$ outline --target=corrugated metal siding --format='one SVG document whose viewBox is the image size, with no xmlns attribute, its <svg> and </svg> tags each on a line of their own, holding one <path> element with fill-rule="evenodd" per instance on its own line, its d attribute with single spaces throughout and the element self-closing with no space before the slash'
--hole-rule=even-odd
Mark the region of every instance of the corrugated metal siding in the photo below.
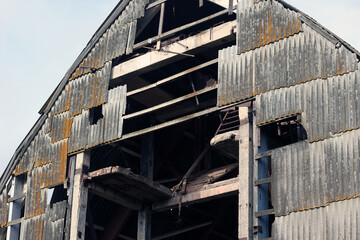
<svg viewBox="0 0 360 240">
<path fill-rule="evenodd" d="M 68 112 L 65 112 L 54 116 L 53 117 L 51 123 L 51 129 L 50 134 L 52 142 L 53 143 L 60 140 L 67 138 L 70 136 L 70 132 L 72 123 L 72 117 L 71 119 Z"/>
<path fill-rule="evenodd" d="M 360 99 L 358 96 L 360 92 L 360 80 L 359 76 L 360 72 L 356 71 L 351 73 L 326 79 L 327 80 L 320 79 L 287 88 L 283 88 L 274 90 L 258 95 L 256 99 L 257 124 L 263 124 L 294 113 L 302 113 L 302 123 L 307 132 L 309 141 L 316 141 L 331 137 L 334 134 L 340 132 L 358 128 L 360 127 Z"/>
<path fill-rule="evenodd" d="M 276 216 L 286 215 L 293 212 L 324 206 L 331 202 L 338 201 L 355 197 L 360 193 L 360 167 L 359 158 L 360 130 L 355 130 L 340 134 L 335 137 L 314 143 L 300 142 L 293 144 L 274 150 L 272 156 L 272 196 L 271 196 Z"/>
<path fill-rule="evenodd" d="M 124 54 L 124 53 L 129 54 L 132 52 L 135 39 L 137 20 L 144 15 L 145 7 L 147 3 L 148 5 L 149 0 L 132 0 L 123 11 L 118 18 L 102 36 L 88 55 L 83 61 L 72 75 L 72 76 L 69 80 L 74 79 L 82 75 L 90 72 L 90 70 L 85 68 L 81 68 L 81 66 L 89 67 L 98 69 L 102 67 L 104 63 L 115 58 Z"/>
<path fill-rule="evenodd" d="M 293 35 L 301 31 L 301 22 L 298 16 L 299 14 L 283 7 L 284 6 L 276 1 L 263 1 L 254 5 L 252 1 L 242 1 L 238 4 L 237 27 L 237 40 L 238 54 L 257 48 Z"/>
<path fill-rule="evenodd" d="M 87 147 L 90 148 L 97 145 L 120 138 L 122 135 L 123 124 L 123 120 L 122 116 L 125 114 L 126 104 L 126 94 L 127 90 L 126 85 L 109 90 L 109 99 L 107 103 L 103 105 L 102 112 L 103 118 L 98 121 L 97 124 L 91 125 L 88 128 L 88 138 Z"/>
<path fill-rule="evenodd" d="M 22 225 L 21 233 L 22 239 L 27 240 L 41 240 L 44 238 L 43 237 L 44 217 L 41 215 L 29 219 L 25 219 Z"/>
<path fill-rule="evenodd" d="M 286 240 L 291 239 L 312 239 L 316 240 L 331 239 L 360 239 L 360 198 L 352 199 L 329 204 L 329 206 L 302 212 L 292 213 L 289 215 L 281 217 L 276 217 L 272 229 L 272 239 Z"/>
<path fill-rule="evenodd" d="M 71 135 L 69 141 L 69 146 L 68 151 L 69 153 L 77 151 L 85 148 L 87 143 L 87 131 L 89 124 L 90 126 L 89 115 L 89 110 L 85 110 L 81 114 L 74 117 L 71 131 Z"/>
<path fill-rule="evenodd" d="M 43 213 L 44 218 L 43 239 L 44 240 L 63 240 L 65 215 L 67 207 L 67 203 L 66 201 L 62 201 L 55 204 L 54 204 L 52 208 L 48 205 L 44 214 Z"/>
<path fill-rule="evenodd" d="M 236 52 L 237 47 L 233 46 L 219 51 L 218 78 L 218 106 L 224 105 L 239 101 L 270 90 L 293 85 L 319 78 L 326 78 L 347 73 L 352 72 L 358 69 L 356 55 L 348 50 L 343 46 L 337 48 L 330 42 L 315 31 L 304 24 L 302 24 L 303 32 L 262 47 L 237 55 Z"/>
<path fill-rule="evenodd" d="M 84 110 L 86 110 L 98 106 L 107 102 L 109 82 L 111 73 L 111 62 L 107 62 L 102 69 L 94 73 L 89 73 L 78 78 L 74 80 L 69 83 L 71 91 L 70 92 L 71 103 L 70 110 L 70 115 L 72 116 L 80 114 Z"/>
</svg>

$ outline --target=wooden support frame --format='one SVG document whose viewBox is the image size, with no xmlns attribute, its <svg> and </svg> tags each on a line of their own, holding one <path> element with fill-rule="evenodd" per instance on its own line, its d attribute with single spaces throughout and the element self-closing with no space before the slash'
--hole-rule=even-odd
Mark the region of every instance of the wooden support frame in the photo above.
<svg viewBox="0 0 360 240">
<path fill-rule="evenodd" d="M 168 200 L 160 202 L 154 203 L 152 206 L 152 211 L 159 212 L 171 209 L 172 208 L 177 208 L 181 204 L 186 206 L 197 203 L 207 201 L 218 198 L 237 194 L 239 190 L 239 179 L 238 177 L 208 185 L 205 189 L 195 192 L 190 193 L 183 195 L 178 195 Z"/>
<path fill-rule="evenodd" d="M 86 174 L 90 166 L 90 151 L 85 151 L 87 152 L 82 152 L 76 155 L 75 171 L 72 198 L 71 220 L 70 231 L 70 239 L 76 239 L 81 240 L 85 239 L 85 229 L 86 217 L 88 194 L 88 187 L 84 184 L 83 175 Z"/>
<path fill-rule="evenodd" d="M 210 61 L 203 63 L 199 65 L 186 70 L 179 73 L 173 75 L 164 79 L 157 81 L 157 82 L 141 88 L 136 89 L 127 93 L 127 97 L 152 89 L 175 80 L 188 74 L 201 69 L 212 65 L 217 63 L 218 61 L 218 59 L 217 58 Z"/>
<path fill-rule="evenodd" d="M 12 179 L 10 191 L 9 192 L 10 198 L 6 199 L 9 204 L 8 213 L 8 221 L 7 226 L 8 226 L 6 239 L 12 240 L 15 239 L 19 239 L 21 235 L 21 225 L 18 223 L 21 223 L 23 218 L 21 218 L 21 210 L 22 200 L 24 193 L 24 183 L 25 179 L 24 178 L 23 180 L 21 176 L 16 176 Z M 24 198 L 26 196 L 26 192 L 25 194 Z"/>
<path fill-rule="evenodd" d="M 198 20 L 193 22 L 174 29 L 167 32 L 161 34 L 155 37 L 147 39 L 134 45 L 134 50 L 137 49 L 141 48 L 150 44 L 171 36 L 181 31 L 185 30 L 189 28 L 200 24 L 220 16 L 224 15 L 228 13 L 228 10 L 226 9 L 214 14 L 210 15 L 209 16 Z"/>
<path fill-rule="evenodd" d="M 194 97 L 217 89 L 217 85 L 214 86 L 205 88 L 200 90 L 193 93 L 188 94 L 178 98 L 165 102 L 150 108 L 146 109 L 130 114 L 123 116 L 123 119 L 129 119 L 140 116 L 145 114 L 150 113 L 155 111 L 172 105 L 183 101 Z"/>
</svg>

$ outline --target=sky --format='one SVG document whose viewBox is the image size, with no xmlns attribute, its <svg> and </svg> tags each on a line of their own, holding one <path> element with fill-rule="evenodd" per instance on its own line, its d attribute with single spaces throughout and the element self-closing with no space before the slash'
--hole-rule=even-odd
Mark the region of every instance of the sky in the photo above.
<svg viewBox="0 0 360 240">
<path fill-rule="evenodd" d="M 65 0 L 59 1 L 37 0 L 1 0 L 0 17 L 0 173 L 1 175 L 16 149 L 39 117 L 38 112 L 97 29 L 116 5 L 119 0 Z M 286 0 L 292 5 L 310 16 L 360 51 L 360 32 L 358 16 L 360 15 L 360 0 Z"/>
</svg>

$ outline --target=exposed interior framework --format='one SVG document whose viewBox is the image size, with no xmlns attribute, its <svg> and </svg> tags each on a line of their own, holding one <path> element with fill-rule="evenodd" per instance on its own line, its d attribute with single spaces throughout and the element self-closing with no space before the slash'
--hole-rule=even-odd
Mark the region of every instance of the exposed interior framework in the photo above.
<svg viewBox="0 0 360 240">
<path fill-rule="evenodd" d="M 282 150 L 328 138 L 309 128 L 309 114 L 303 111 L 310 109 L 297 91 L 314 79 L 325 79 L 357 72 L 358 53 L 322 28 L 316 25 L 299 11 L 280 1 L 243 1 L 239 7 L 231 0 L 187 0 L 125 1 L 120 2 L 93 39 L 89 43 L 89 51 L 84 53 L 41 110 L 42 115 L 39 122 L 25 140 L 30 147 L 21 146 L 1 179 L 3 193 L 0 198 L 1 238 L 10 239 L 204 239 L 269 239 L 279 232 L 275 220 L 300 209 L 282 211 L 274 195 L 280 191 L 282 173 L 275 168 Z M 339 51 L 334 69 L 319 68 L 322 72 L 309 72 L 310 76 L 299 76 L 290 66 L 284 75 L 270 56 L 283 46 L 277 46 L 299 36 L 315 34 Z M 260 24 L 263 16 L 255 13 L 263 8 L 271 14 L 260 32 L 242 22 L 249 18 Z M 297 93 L 287 99 L 285 92 L 275 96 L 274 91 L 287 91 Z M 290 52 L 289 56 L 300 60 L 305 56 Z M 285 110 L 276 106 L 295 103 Z M 270 44 L 276 49 L 263 53 Z M 50 147 L 39 151 L 36 144 Z M 275 17 L 281 18 L 285 24 L 278 24 Z M 34 139 L 30 137 L 36 130 L 40 132 Z M 261 40 L 255 43 L 252 33 Z M 125 36 L 120 43 L 115 40 Z M 264 80 L 270 74 L 273 78 Z"/>
</svg>

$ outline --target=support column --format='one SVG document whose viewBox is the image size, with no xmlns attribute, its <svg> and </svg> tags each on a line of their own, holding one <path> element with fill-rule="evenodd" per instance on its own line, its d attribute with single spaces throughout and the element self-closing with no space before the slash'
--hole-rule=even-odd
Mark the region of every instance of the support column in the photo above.
<svg viewBox="0 0 360 240">
<path fill-rule="evenodd" d="M 84 184 L 83 178 L 83 174 L 87 173 L 90 166 L 90 153 L 89 151 L 83 152 L 76 155 L 75 171 L 72 195 L 71 223 L 70 230 L 70 240 L 76 240 L 85 239 L 85 231 L 86 217 L 88 194 L 88 188 Z"/>
<path fill-rule="evenodd" d="M 141 151 L 140 170 L 140 175 L 148 178 L 152 180 L 153 178 L 153 173 L 154 151 L 154 133 L 149 133 L 142 136 L 142 141 L 141 145 L 142 147 Z M 138 227 L 137 240 L 151 240 L 151 213 L 148 206 L 143 207 L 145 208 L 138 212 Z"/>
<path fill-rule="evenodd" d="M 251 140 L 252 130 L 252 126 L 251 121 L 249 121 L 249 107 L 239 107 L 239 117 L 240 121 L 239 136 L 239 207 L 238 236 L 239 240 L 252 239 L 252 208 L 250 199 L 252 199 L 252 170 L 251 172 L 252 164 L 251 158 L 252 150 Z"/>
</svg>

